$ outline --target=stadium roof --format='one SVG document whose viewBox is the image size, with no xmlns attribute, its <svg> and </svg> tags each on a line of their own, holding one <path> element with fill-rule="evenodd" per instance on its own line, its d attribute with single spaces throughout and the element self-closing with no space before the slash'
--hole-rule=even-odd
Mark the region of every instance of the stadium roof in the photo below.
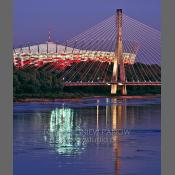
<svg viewBox="0 0 175 175">
<path fill-rule="evenodd" d="M 37 54 L 39 50 L 39 53 L 57 53 L 55 52 L 60 53 L 62 53 L 66 51 L 66 53 L 72 53 L 72 51 L 79 51 L 78 49 L 74 49 L 70 47 L 65 47 L 67 46 L 62 45 L 52 42 L 46 42 L 46 43 L 35 45 L 29 46 L 18 48 L 17 48 L 13 50 L 14 54 L 17 53 L 26 53 L 26 54 L 31 52 L 32 53 Z"/>
</svg>

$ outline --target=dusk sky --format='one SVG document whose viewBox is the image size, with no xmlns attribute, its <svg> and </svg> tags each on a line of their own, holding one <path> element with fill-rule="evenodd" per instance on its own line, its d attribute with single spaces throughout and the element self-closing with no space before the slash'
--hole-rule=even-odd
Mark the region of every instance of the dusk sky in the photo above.
<svg viewBox="0 0 175 175">
<path fill-rule="evenodd" d="M 142 22 L 156 29 L 160 30 L 160 17 L 161 19 L 160 10 L 160 0 L 13 0 L 13 25 L 14 47 L 26 44 L 28 42 L 34 43 L 38 42 L 40 43 L 46 41 L 48 37 L 48 30 L 51 29 L 52 33 L 52 39 L 55 41 L 61 42 L 73 37 L 94 25 L 115 14 L 116 9 L 122 8 L 125 14 Z"/>
</svg>

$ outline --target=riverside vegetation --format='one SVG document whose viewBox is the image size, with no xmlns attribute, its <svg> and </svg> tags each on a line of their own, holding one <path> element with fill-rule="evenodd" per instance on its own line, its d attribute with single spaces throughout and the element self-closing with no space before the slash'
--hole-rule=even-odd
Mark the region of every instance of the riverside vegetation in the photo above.
<svg viewBox="0 0 175 175">
<path fill-rule="evenodd" d="M 14 100 L 29 98 L 72 98 L 79 97 L 100 96 L 111 96 L 110 91 L 110 86 L 98 87 L 64 87 L 64 83 L 63 82 L 59 80 L 59 74 L 55 71 L 49 72 L 42 69 L 31 69 L 33 68 L 17 69 L 15 66 L 13 69 L 13 92 Z M 145 95 L 160 94 L 161 88 L 159 87 L 137 87 L 133 86 L 135 87 L 127 87 L 128 95 Z"/>
</svg>

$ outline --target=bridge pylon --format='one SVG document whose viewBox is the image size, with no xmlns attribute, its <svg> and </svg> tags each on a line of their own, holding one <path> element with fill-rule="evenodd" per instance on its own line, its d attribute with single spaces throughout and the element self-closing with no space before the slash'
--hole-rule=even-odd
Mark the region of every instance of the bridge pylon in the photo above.
<svg viewBox="0 0 175 175">
<path fill-rule="evenodd" d="M 117 35 L 116 47 L 115 52 L 115 56 L 113 62 L 114 64 L 113 69 L 112 82 L 118 82 L 118 72 L 120 73 L 120 75 L 119 77 L 122 84 L 121 91 L 122 95 L 127 95 L 126 84 L 126 78 L 125 69 L 123 61 L 123 52 L 122 35 L 122 9 L 117 9 L 116 14 L 117 12 L 116 17 Z M 114 84 L 112 85 L 111 86 L 111 94 L 117 94 L 118 84 Z M 120 72 L 119 72 L 119 68 L 120 68 Z"/>
</svg>

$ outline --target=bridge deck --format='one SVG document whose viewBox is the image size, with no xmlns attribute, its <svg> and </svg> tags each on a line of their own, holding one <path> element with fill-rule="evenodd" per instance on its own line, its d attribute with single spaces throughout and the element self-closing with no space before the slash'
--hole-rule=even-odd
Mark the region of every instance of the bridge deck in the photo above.
<svg viewBox="0 0 175 175">
<path fill-rule="evenodd" d="M 66 82 L 65 81 L 64 86 L 109 86 L 113 84 L 117 84 L 119 86 L 125 85 L 123 84 L 125 83 L 117 82 Z M 161 82 L 126 82 L 125 84 L 128 86 L 161 86 Z"/>
</svg>

